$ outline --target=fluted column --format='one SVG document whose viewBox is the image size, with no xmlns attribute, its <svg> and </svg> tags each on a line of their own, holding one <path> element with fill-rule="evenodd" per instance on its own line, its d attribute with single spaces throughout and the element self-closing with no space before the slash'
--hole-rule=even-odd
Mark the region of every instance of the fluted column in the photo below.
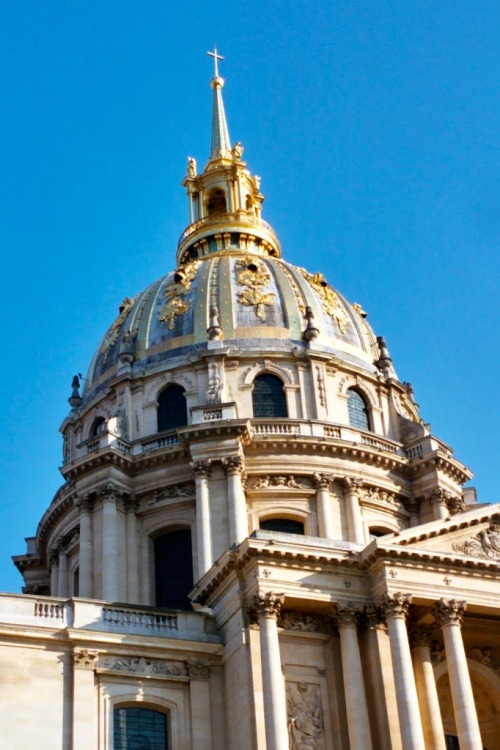
<svg viewBox="0 0 500 750">
<path fill-rule="evenodd" d="M 445 738 L 432 662 L 431 663 L 430 647 L 432 632 L 431 628 L 420 626 L 413 626 L 410 630 L 411 650 L 416 684 L 422 720 L 425 746 L 429 750 L 446 750 Z"/>
<path fill-rule="evenodd" d="M 116 486 L 112 483 L 108 483 L 102 490 L 102 598 L 106 601 L 116 601 L 118 598 L 118 569 L 117 565 L 118 549 L 117 506 L 118 492 Z"/>
<path fill-rule="evenodd" d="M 274 594 L 270 592 L 256 596 L 248 612 L 250 621 L 259 623 L 264 705 L 265 714 L 264 718 L 266 738 L 266 743 L 268 750 L 289 750 L 285 685 L 281 665 L 277 621 L 284 599 L 284 594 Z"/>
<path fill-rule="evenodd" d="M 200 578 L 209 570 L 213 563 L 213 555 L 212 548 L 210 507 L 209 484 L 209 479 L 211 472 L 210 461 L 195 461 L 191 466 L 195 476 L 196 500 L 196 522 L 197 544 L 198 578 Z"/>
<path fill-rule="evenodd" d="M 231 456 L 223 461 L 223 465 L 227 478 L 228 509 L 229 527 L 229 542 L 230 546 L 237 545 L 248 536 L 248 526 L 245 494 L 242 481 L 243 463 L 241 456 Z"/>
<path fill-rule="evenodd" d="M 357 632 L 358 613 L 352 604 L 348 604 L 344 606 L 335 605 L 333 611 L 333 619 L 339 631 L 340 637 L 342 667 L 350 748 L 356 749 L 371 750 L 372 744 L 367 704 Z"/>
<path fill-rule="evenodd" d="M 358 497 L 362 484 L 361 480 L 349 477 L 345 477 L 342 481 L 346 507 L 348 534 L 349 541 L 363 544 L 366 542 L 361 510 Z"/>
<path fill-rule="evenodd" d="M 482 750 L 483 746 L 481 739 L 479 725 L 463 641 L 461 633 L 461 625 L 466 606 L 465 602 L 456 600 L 446 601 L 442 599 L 434 608 L 433 613 L 437 621 L 442 628 L 451 693 L 458 738 L 461 750 Z"/>
<path fill-rule="evenodd" d="M 406 625 L 406 620 L 412 596 L 398 592 L 392 595 L 386 595 L 382 603 L 388 626 L 397 700 L 398 713 L 400 721 L 402 745 L 403 750 L 424 750 L 425 746 L 417 692 Z"/>
<path fill-rule="evenodd" d="M 331 476 L 327 474 L 315 473 L 314 480 L 316 491 L 316 496 L 318 523 L 320 537 L 331 539 L 340 539 L 341 537 L 337 530 L 333 516 L 332 502 L 330 492 Z"/>
<path fill-rule="evenodd" d="M 449 516 L 449 513 L 447 505 L 448 494 L 441 488 L 438 488 L 430 494 L 429 498 L 435 520 L 443 519 Z"/>
<path fill-rule="evenodd" d="M 92 519 L 93 499 L 88 495 L 77 503 L 80 517 L 79 552 L 79 595 L 83 598 L 92 598 L 93 594 L 93 553 L 92 530 Z"/>
<path fill-rule="evenodd" d="M 51 596 L 57 597 L 59 594 L 59 552 L 57 548 L 52 548 L 49 554 L 50 576 L 50 588 Z"/>
<path fill-rule="evenodd" d="M 127 576 L 127 602 L 134 604 L 138 604 L 140 600 L 139 593 L 139 568 L 138 545 L 137 522 L 136 512 L 139 506 L 138 502 L 134 497 L 130 497 L 125 501 L 126 519 L 126 554 Z"/>
<path fill-rule="evenodd" d="M 67 540 L 61 540 L 59 544 L 59 569 L 58 592 L 58 596 L 61 598 L 67 598 L 69 595 L 69 563 L 67 551 L 68 547 L 68 543 Z"/>
</svg>

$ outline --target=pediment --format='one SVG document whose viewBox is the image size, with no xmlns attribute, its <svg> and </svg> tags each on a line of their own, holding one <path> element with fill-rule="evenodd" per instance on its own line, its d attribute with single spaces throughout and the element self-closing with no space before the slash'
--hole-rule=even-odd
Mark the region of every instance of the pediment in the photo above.
<svg viewBox="0 0 500 750">
<path fill-rule="evenodd" d="M 472 559 L 500 563 L 500 511 L 499 506 L 489 506 L 458 514 L 447 520 L 434 521 L 405 531 L 387 540 L 391 547 L 397 546 L 414 551 L 421 550 Z"/>
</svg>

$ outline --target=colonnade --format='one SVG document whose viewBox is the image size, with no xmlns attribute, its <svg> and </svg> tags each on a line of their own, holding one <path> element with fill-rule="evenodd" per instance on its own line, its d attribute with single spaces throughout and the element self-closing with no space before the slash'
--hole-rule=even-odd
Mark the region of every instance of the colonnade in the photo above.
<svg viewBox="0 0 500 750">
<path fill-rule="evenodd" d="M 446 750 L 445 739 L 431 660 L 428 628 L 412 628 L 410 640 L 406 625 L 411 595 L 397 593 L 383 597 L 379 607 L 387 625 L 392 659 L 393 676 L 401 737 L 402 750 Z M 279 645 L 278 619 L 285 595 L 268 592 L 256 596 L 248 609 L 249 621 L 259 625 L 260 635 L 261 661 L 267 747 L 273 750 L 289 750 L 288 723 L 284 677 L 282 672 Z M 461 623 L 466 604 L 462 602 L 440 600 L 433 610 L 435 619 L 442 629 L 458 738 L 461 750 L 482 750 L 479 726 L 461 632 Z M 368 703 L 357 631 L 361 612 L 351 603 L 333 607 L 332 617 L 339 634 L 349 743 L 351 748 L 371 750 L 373 746 Z"/>
</svg>

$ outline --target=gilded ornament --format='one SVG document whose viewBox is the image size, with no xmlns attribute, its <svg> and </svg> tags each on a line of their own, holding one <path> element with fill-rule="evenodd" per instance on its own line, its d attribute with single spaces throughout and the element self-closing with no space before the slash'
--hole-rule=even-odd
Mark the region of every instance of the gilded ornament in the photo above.
<svg viewBox="0 0 500 750">
<path fill-rule="evenodd" d="M 265 306 L 273 306 L 275 303 L 275 294 L 269 291 L 268 288 L 271 281 L 271 277 L 262 262 L 254 258 L 245 257 L 240 259 L 236 262 L 237 276 L 236 280 L 238 285 L 244 287 L 243 291 L 238 292 L 238 301 L 244 305 L 254 307 L 257 317 L 263 319 L 265 316 Z"/>
<path fill-rule="evenodd" d="M 166 302 L 160 310 L 158 316 L 158 320 L 168 323 L 169 330 L 174 329 L 175 320 L 177 316 L 185 314 L 189 309 L 189 304 L 182 298 L 189 291 L 196 276 L 201 261 L 197 260 L 190 263 L 175 272 L 173 278 L 166 285 L 164 295 L 165 293 Z"/>
<path fill-rule="evenodd" d="M 102 346 L 103 356 L 103 363 L 105 363 L 110 349 L 116 342 L 119 336 L 119 332 L 136 300 L 138 295 L 132 299 L 125 297 L 119 308 L 119 315 L 114 322 L 106 335 Z"/>
<path fill-rule="evenodd" d="M 310 285 L 318 294 L 322 302 L 324 311 L 335 320 L 341 333 L 345 334 L 347 332 L 348 318 L 347 314 L 341 305 L 337 293 L 328 284 L 321 273 L 311 274 L 304 269 L 299 270 Z"/>
</svg>

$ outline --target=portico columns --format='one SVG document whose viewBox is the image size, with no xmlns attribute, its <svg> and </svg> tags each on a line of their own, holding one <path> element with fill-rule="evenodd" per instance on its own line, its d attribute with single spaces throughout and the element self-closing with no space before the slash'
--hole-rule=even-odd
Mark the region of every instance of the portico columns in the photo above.
<svg viewBox="0 0 500 750">
<path fill-rule="evenodd" d="M 425 746 L 416 686 L 406 625 L 405 621 L 408 613 L 411 600 L 411 595 L 399 593 L 387 594 L 382 602 L 383 611 L 385 612 L 389 634 L 397 701 L 398 713 L 400 721 L 402 745 L 403 750 L 424 750 Z"/>
<path fill-rule="evenodd" d="M 274 594 L 269 592 L 256 596 L 248 612 L 250 620 L 258 622 L 260 633 L 260 642 L 264 705 L 265 714 L 264 719 L 266 738 L 266 743 L 268 750 L 289 750 L 287 718 L 287 709 L 285 688 L 281 665 L 277 621 L 284 599 L 284 594 Z"/>
<path fill-rule="evenodd" d="M 464 646 L 461 633 L 461 625 L 466 606 L 465 602 L 456 600 L 446 601 L 442 599 L 434 608 L 433 613 L 437 621 L 442 628 L 455 720 L 459 742 L 461 750 L 482 750 L 483 746 L 481 739 L 478 720 Z"/>
<path fill-rule="evenodd" d="M 209 486 L 208 482 L 211 472 L 210 461 L 194 461 L 191 466 L 195 476 L 196 500 L 196 520 L 197 542 L 198 576 L 200 578 L 209 570 L 213 563 L 213 559 L 210 516 L 210 507 Z"/>
<path fill-rule="evenodd" d="M 117 573 L 118 543 L 117 514 L 117 500 L 118 492 L 117 487 L 109 481 L 102 490 L 102 598 L 106 601 L 116 601 L 118 598 L 118 577 Z"/>
<path fill-rule="evenodd" d="M 326 474 L 315 473 L 314 478 L 316 493 L 316 498 L 319 533 L 320 537 L 331 539 L 341 539 L 341 535 L 340 531 L 336 529 L 332 509 L 332 502 L 330 492 L 330 485 L 332 477 Z"/>
<path fill-rule="evenodd" d="M 357 623 L 358 613 L 352 605 L 348 604 L 344 606 L 336 605 L 333 611 L 333 619 L 338 628 L 340 636 L 342 669 L 345 697 L 350 748 L 363 748 L 363 750 L 371 750 L 372 744 L 360 654 L 357 632 Z"/>
<path fill-rule="evenodd" d="M 431 662 L 430 647 L 432 629 L 421 626 L 413 626 L 410 631 L 411 639 L 411 650 L 416 684 L 422 720 L 425 745 L 430 750 L 446 750 L 443 725 L 441 715 L 433 667 Z"/>
<path fill-rule="evenodd" d="M 358 497 L 362 484 L 361 480 L 349 477 L 345 477 L 342 481 L 345 499 L 348 534 L 349 541 L 364 544 L 366 540 L 363 524 L 361 510 Z"/>
<path fill-rule="evenodd" d="M 237 545 L 248 536 L 248 526 L 245 494 L 242 480 L 243 464 L 241 456 L 231 456 L 222 461 L 227 477 L 228 509 L 229 525 L 229 542 L 230 546 Z"/>
<path fill-rule="evenodd" d="M 92 533 L 92 516 L 93 500 L 88 495 L 77 503 L 80 516 L 79 549 L 79 595 L 83 598 L 92 598 L 93 594 L 93 556 Z"/>
</svg>

